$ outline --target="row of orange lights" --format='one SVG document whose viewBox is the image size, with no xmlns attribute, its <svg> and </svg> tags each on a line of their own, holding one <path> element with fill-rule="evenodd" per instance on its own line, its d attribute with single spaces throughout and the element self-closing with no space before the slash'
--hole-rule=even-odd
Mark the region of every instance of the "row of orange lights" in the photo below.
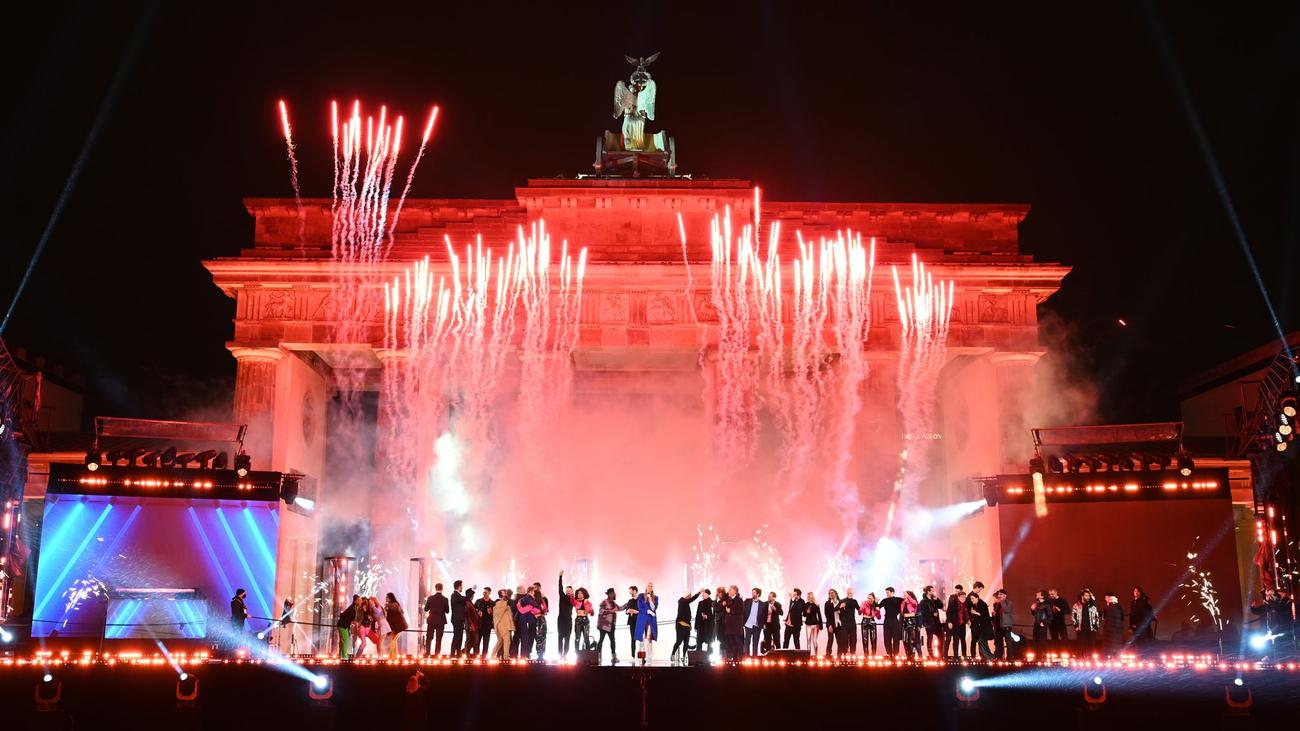
<svg viewBox="0 0 1300 731">
<path fill-rule="evenodd" d="M 1064 485 L 1044 486 L 1044 494 L 1068 494 L 1078 492 L 1094 495 L 1100 495 L 1110 493 L 1118 493 L 1121 489 L 1126 493 L 1137 493 L 1142 487 L 1137 483 L 1126 483 L 1122 485 L 1112 483 L 1110 484 L 1087 484 L 1082 486 Z M 1185 482 L 1169 481 L 1162 484 L 1161 488 L 1166 491 L 1191 490 L 1195 491 L 1214 490 L 1218 488 L 1219 482 L 1212 480 Z M 1032 491 L 1022 486 L 1011 486 L 1006 489 L 1007 494 L 1019 496 Z"/>
<path fill-rule="evenodd" d="M 123 478 L 120 482 L 123 486 L 151 488 L 189 488 L 205 490 L 211 490 L 216 484 L 211 480 L 196 480 L 189 482 L 181 480 L 173 480 L 153 478 Z M 110 480 L 103 477 L 80 477 L 79 484 L 89 487 L 102 487 L 110 484 Z M 235 488 L 242 491 L 249 491 L 263 487 L 251 482 L 241 481 L 236 483 Z"/>
<path fill-rule="evenodd" d="M 993 667 L 1001 668 L 1052 667 L 1097 670 L 1160 670 L 1233 671 L 1264 670 L 1295 671 L 1300 668 L 1295 662 L 1269 664 L 1260 662 L 1228 662 L 1217 660 L 1211 655 L 1162 655 L 1158 662 L 1125 655 L 1118 659 L 1082 658 L 1051 655 L 1039 661 L 1030 654 L 1023 660 L 963 661 L 953 662 L 938 659 L 904 660 L 859 656 L 835 660 L 820 658 L 803 661 L 763 658 L 748 658 L 733 664 L 747 668 L 796 667 L 822 668 L 839 667 L 860 667 L 872 669 L 901 668 Z M 398 659 L 364 658 L 345 661 L 326 654 L 300 660 L 264 660 L 242 656 L 237 659 L 214 659 L 206 652 L 192 654 L 174 653 L 171 661 L 159 653 L 148 657 L 140 652 L 107 653 L 98 656 L 88 651 L 76 657 L 65 651 L 56 656 L 46 651 L 37 653 L 31 658 L 0 658 L 0 666 L 16 667 L 60 665 L 88 666 L 94 664 L 148 667 L 193 663 L 216 663 L 238 665 L 273 665 L 291 662 L 306 666 L 338 666 L 345 663 L 355 666 L 512 666 L 521 667 L 540 665 L 567 667 L 577 665 L 574 659 L 536 663 L 520 658 L 505 660 L 477 658 L 419 658 L 407 655 Z M 726 667 L 729 663 L 719 663 L 714 667 Z"/>
</svg>

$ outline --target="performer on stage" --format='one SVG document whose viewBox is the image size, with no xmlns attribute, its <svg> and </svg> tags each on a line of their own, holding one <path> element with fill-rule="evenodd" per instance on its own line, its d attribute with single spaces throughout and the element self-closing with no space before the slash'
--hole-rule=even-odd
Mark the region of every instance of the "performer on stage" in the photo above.
<svg viewBox="0 0 1300 731">
<path fill-rule="evenodd" d="M 895 595 L 894 587 L 890 586 L 885 589 L 886 597 L 879 603 L 884 616 L 884 642 L 887 655 L 891 658 L 896 657 L 902 638 L 901 616 L 903 605 L 903 599 Z"/>
<path fill-rule="evenodd" d="M 648 582 L 645 592 L 637 596 L 637 636 L 641 638 L 643 655 L 642 662 L 643 666 L 653 661 L 653 644 L 657 639 L 657 610 L 659 601 L 654 592 L 653 582 Z"/>
<path fill-rule="evenodd" d="M 621 608 L 616 599 L 616 591 L 611 587 L 606 590 L 605 598 L 600 602 L 597 623 L 599 638 L 597 646 L 598 655 L 602 650 L 607 636 L 609 640 L 611 651 L 611 665 L 617 665 L 617 652 L 614 634 L 617 615 Z"/>
<path fill-rule="evenodd" d="M 788 612 L 784 621 L 784 634 L 781 644 L 782 649 L 789 648 L 793 639 L 794 650 L 800 649 L 805 602 L 800 588 L 793 588 L 789 600 Z"/>
<path fill-rule="evenodd" d="M 1083 656 L 1091 655 L 1095 650 L 1096 637 L 1100 630 L 1100 612 L 1096 604 L 1094 596 L 1087 587 L 1080 591 L 1077 602 L 1071 608 L 1071 620 L 1076 629 L 1079 654 Z"/>
<path fill-rule="evenodd" d="M 384 611 L 388 629 L 383 639 L 387 644 L 388 654 L 391 659 L 396 659 L 400 652 L 399 646 L 401 634 L 408 627 L 402 606 L 393 593 L 389 592 L 386 596 Z"/>
<path fill-rule="evenodd" d="M 349 659 L 352 651 L 352 641 L 351 634 L 362 600 L 361 595 L 354 595 L 353 600 L 340 614 L 336 622 L 336 626 L 340 642 L 339 651 L 339 656 L 341 660 Z"/>
<path fill-rule="evenodd" d="M 813 592 L 809 592 L 803 611 L 804 617 L 803 621 L 807 629 L 807 638 L 806 643 L 810 652 L 810 656 L 815 658 L 817 651 L 817 641 L 823 625 L 821 610 Z"/>
<path fill-rule="evenodd" d="M 745 626 L 745 602 L 740 597 L 737 585 L 730 585 L 724 606 L 725 617 L 724 626 L 725 645 L 728 659 L 733 662 L 738 662 L 743 654 Z"/>
<path fill-rule="evenodd" d="M 1147 595 L 1141 587 L 1134 586 L 1132 592 L 1133 599 L 1130 610 L 1129 617 L 1130 628 L 1132 632 L 1132 643 L 1139 646 L 1144 645 L 1155 639 L 1155 632 L 1156 616 Z"/>
<path fill-rule="evenodd" d="M 881 616 L 878 600 L 874 592 L 869 592 L 860 609 L 861 619 L 861 634 L 863 655 L 876 655 L 878 646 L 878 632 L 877 623 Z"/>
<path fill-rule="evenodd" d="M 629 598 L 624 607 L 624 612 L 627 617 L 627 622 L 630 640 L 630 656 L 635 660 L 637 653 L 637 645 L 638 639 L 637 630 L 638 624 L 637 615 L 639 611 L 638 604 L 639 589 L 635 585 L 629 587 Z"/>
<path fill-rule="evenodd" d="M 762 599 L 762 590 L 756 587 L 751 589 L 751 597 L 745 600 L 743 605 L 745 650 L 750 657 L 757 657 L 760 653 L 760 645 L 763 628 L 766 624 L 766 604 Z"/>
<path fill-rule="evenodd" d="M 484 657 L 488 657 L 490 635 L 493 625 L 493 611 L 495 599 L 490 588 L 485 586 L 479 598 L 474 605 L 480 616 L 478 635 L 478 648 L 470 647 L 472 653 Z"/>
<path fill-rule="evenodd" d="M 232 628 L 236 635 L 242 635 L 244 631 L 245 621 L 248 615 L 246 604 L 246 600 L 247 592 L 242 588 L 238 588 L 235 593 L 230 602 Z"/>
<path fill-rule="evenodd" d="M 702 597 L 696 607 L 695 619 L 694 623 L 697 637 L 696 648 L 706 653 L 710 652 L 714 641 L 716 624 L 715 619 L 715 603 L 708 588 L 701 590 Z"/>
<path fill-rule="evenodd" d="M 575 615 L 575 634 L 577 642 L 577 647 L 580 651 L 590 649 L 590 618 L 593 613 L 593 608 L 589 598 L 589 592 L 581 586 L 573 596 L 571 602 Z"/>
<path fill-rule="evenodd" d="M 920 626 L 925 630 L 925 656 L 930 657 L 936 656 L 942 651 L 943 643 L 942 624 L 940 620 L 940 613 L 943 608 L 942 602 L 932 585 L 927 585 L 923 590 L 918 610 Z"/>
<path fill-rule="evenodd" d="M 432 645 L 434 655 L 441 655 L 441 649 L 448 613 L 450 607 L 448 599 L 443 593 L 443 583 L 436 583 L 434 593 L 427 598 L 424 604 L 424 610 L 426 614 L 426 633 L 424 643 L 424 655 L 430 655 L 430 649 Z"/>
<path fill-rule="evenodd" d="M 453 658 L 461 653 L 463 640 L 465 616 L 464 607 L 467 598 L 462 592 L 463 580 L 456 579 L 453 583 L 453 592 L 450 598 L 450 621 L 452 625 L 453 631 L 450 653 Z"/>
<path fill-rule="evenodd" d="M 942 654 L 947 656 L 951 647 L 953 658 L 959 658 L 964 654 L 966 643 L 965 606 L 964 608 L 965 593 L 962 585 L 957 584 L 948 598 L 946 613 L 946 629 L 944 650 Z"/>
<path fill-rule="evenodd" d="M 777 599 L 776 592 L 769 592 L 765 608 L 764 641 L 768 651 L 780 648 L 783 609 L 781 604 Z"/>
<path fill-rule="evenodd" d="M 557 583 L 557 590 L 560 597 L 556 622 L 558 633 L 558 651 L 562 659 L 568 656 L 573 628 L 574 591 L 572 586 L 563 585 L 563 577 L 564 573 L 561 569 Z"/>
<path fill-rule="evenodd" d="M 707 589 L 703 589 L 692 594 L 684 595 L 677 601 L 677 614 L 674 627 L 676 632 L 675 641 L 671 655 L 671 661 L 675 664 L 679 663 L 685 666 L 689 647 L 689 641 L 692 622 L 691 604 L 703 593 L 707 593 Z"/>
<path fill-rule="evenodd" d="M 846 590 L 846 595 L 840 606 L 837 622 L 837 639 L 840 655 L 855 655 L 857 651 L 857 629 L 855 625 L 859 614 L 860 606 L 854 595 L 854 591 L 851 587 Z"/>
<path fill-rule="evenodd" d="M 720 654 L 726 656 L 728 651 L 726 625 L 726 616 L 725 607 L 728 594 L 726 587 L 719 585 L 714 596 L 713 629 L 712 637 Z"/>
<path fill-rule="evenodd" d="M 497 636 L 497 642 L 493 650 L 493 656 L 500 660 L 505 661 L 512 643 L 511 638 L 515 632 L 514 613 L 508 590 L 502 589 L 498 592 L 498 597 L 492 608 L 492 618 L 494 630 Z"/>
<path fill-rule="evenodd" d="M 828 598 L 824 606 L 824 616 L 827 639 L 825 657 L 830 658 L 836 642 L 839 616 L 839 609 L 841 602 L 838 592 L 833 588 L 828 590 Z"/>
</svg>

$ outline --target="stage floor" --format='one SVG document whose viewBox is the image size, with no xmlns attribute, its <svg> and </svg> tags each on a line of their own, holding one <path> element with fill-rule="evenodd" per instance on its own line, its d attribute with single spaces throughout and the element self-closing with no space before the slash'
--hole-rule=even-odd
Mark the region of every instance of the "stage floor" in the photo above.
<svg viewBox="0 0 1300 731">
<path fill-rule="evenodd" d="M 278 723 L 308 728 L 498 728 L 525 721 L 539 728 L 559 728 L 562 724 L 640 726 L 656 728 L 708 725 L 719 729 L 774 722 L 858 728 L 884 721 L 900 721 L 918 728 L 1024 728 L 1029 719 L 1101 728 L 1139 723 L 1189 729 L 1256 726 L 1293 723 L 1300 706 L 1300 670 L 1294 666 L 1172 665 L 1111 667 L 1012 665 L 754 665 L 682 668 L 587 667 L 537 664 L 492 666 L 392 663 L 263 664 L 212 661 L 185 663 L 182 669 L 200 681 L 193 704 L 177 703 L 178 675 L 170 664 L 147 661 L 0 663 L 0 718 L 17 722 L 8 728 L 57 727 L 70 715 L 78 729 L 157 728 L 232 728 L 236 725 Z M 1240 676 L 1252 699 L 1249 708 L 1230 709 L 1224 691 Z M 1098 676 L 1103 680 L 1106 703 L 1087 704 L 1082 689 Z M 60 692 L 56 709 L 38 712 L 33 694 L 39 684 L 45 693 Z M 328 700 L 309 698 L 310 676 L 328 677 Z M 980 697 L 972 703 L 961 703 L 956 694 L 963 677 L 973 681 Z M 418 668 L 423 675 L 419 688 L 411 688 L 411 677 Z"/>
</svg>

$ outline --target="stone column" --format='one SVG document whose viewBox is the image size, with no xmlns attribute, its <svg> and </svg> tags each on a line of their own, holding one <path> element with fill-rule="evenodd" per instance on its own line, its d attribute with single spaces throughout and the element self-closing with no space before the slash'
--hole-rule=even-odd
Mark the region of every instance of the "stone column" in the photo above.
<svg viewBox="0 0 1300 731">
<path fill-rule="evenodd" d="M 278 364 L 284 353 L 277 347 L 252 347 L 227 345 L 237 361 L 237 370 L 233 413 L 235 422 L 248 425 L 244 446 L 252 461 L 253 470 L 268 470 L 273 468 L 271 461 L 275 422 L 275 395 Z"/>
<path fill-rule="evenodd" d="M 1000 463 L 1004 472 L 1022 473 L 1028 470 L 1027 461 L 1032 455 L 1032 437 L 1029 430 L 1035 425 L 1029 423 L 1027 411 L 1034 386 L 1033 367 L 1042 356 L 1042 352 L 994 352 L 989 357 L 989 362 L 993 365 L 995 376 L 996 398 L 989 400 L 997 403 L 999 431 Z"/>
</svg>

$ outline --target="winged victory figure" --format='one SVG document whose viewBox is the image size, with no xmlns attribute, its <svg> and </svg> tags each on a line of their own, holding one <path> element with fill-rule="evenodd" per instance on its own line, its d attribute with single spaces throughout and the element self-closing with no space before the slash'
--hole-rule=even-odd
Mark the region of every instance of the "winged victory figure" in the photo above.
<svg viewBox="0 0 1300 731">
<path fill-rule="evenodd" d="M 635 67 L 629 79 L 630 83 L 620 80 L 616 83 L 614 97 L 614 118 L 623 117 L 622 133 L 625 149 L 633 151 L 646 150 L 646 141 L 644 132 L 645 120 L 655 120 L 655 105 L 656 85 L 646 68 L 661 55 L 657 52 L 650 56 L 637 58 L 625 56 L 627 62 Z"/>
</svg>

